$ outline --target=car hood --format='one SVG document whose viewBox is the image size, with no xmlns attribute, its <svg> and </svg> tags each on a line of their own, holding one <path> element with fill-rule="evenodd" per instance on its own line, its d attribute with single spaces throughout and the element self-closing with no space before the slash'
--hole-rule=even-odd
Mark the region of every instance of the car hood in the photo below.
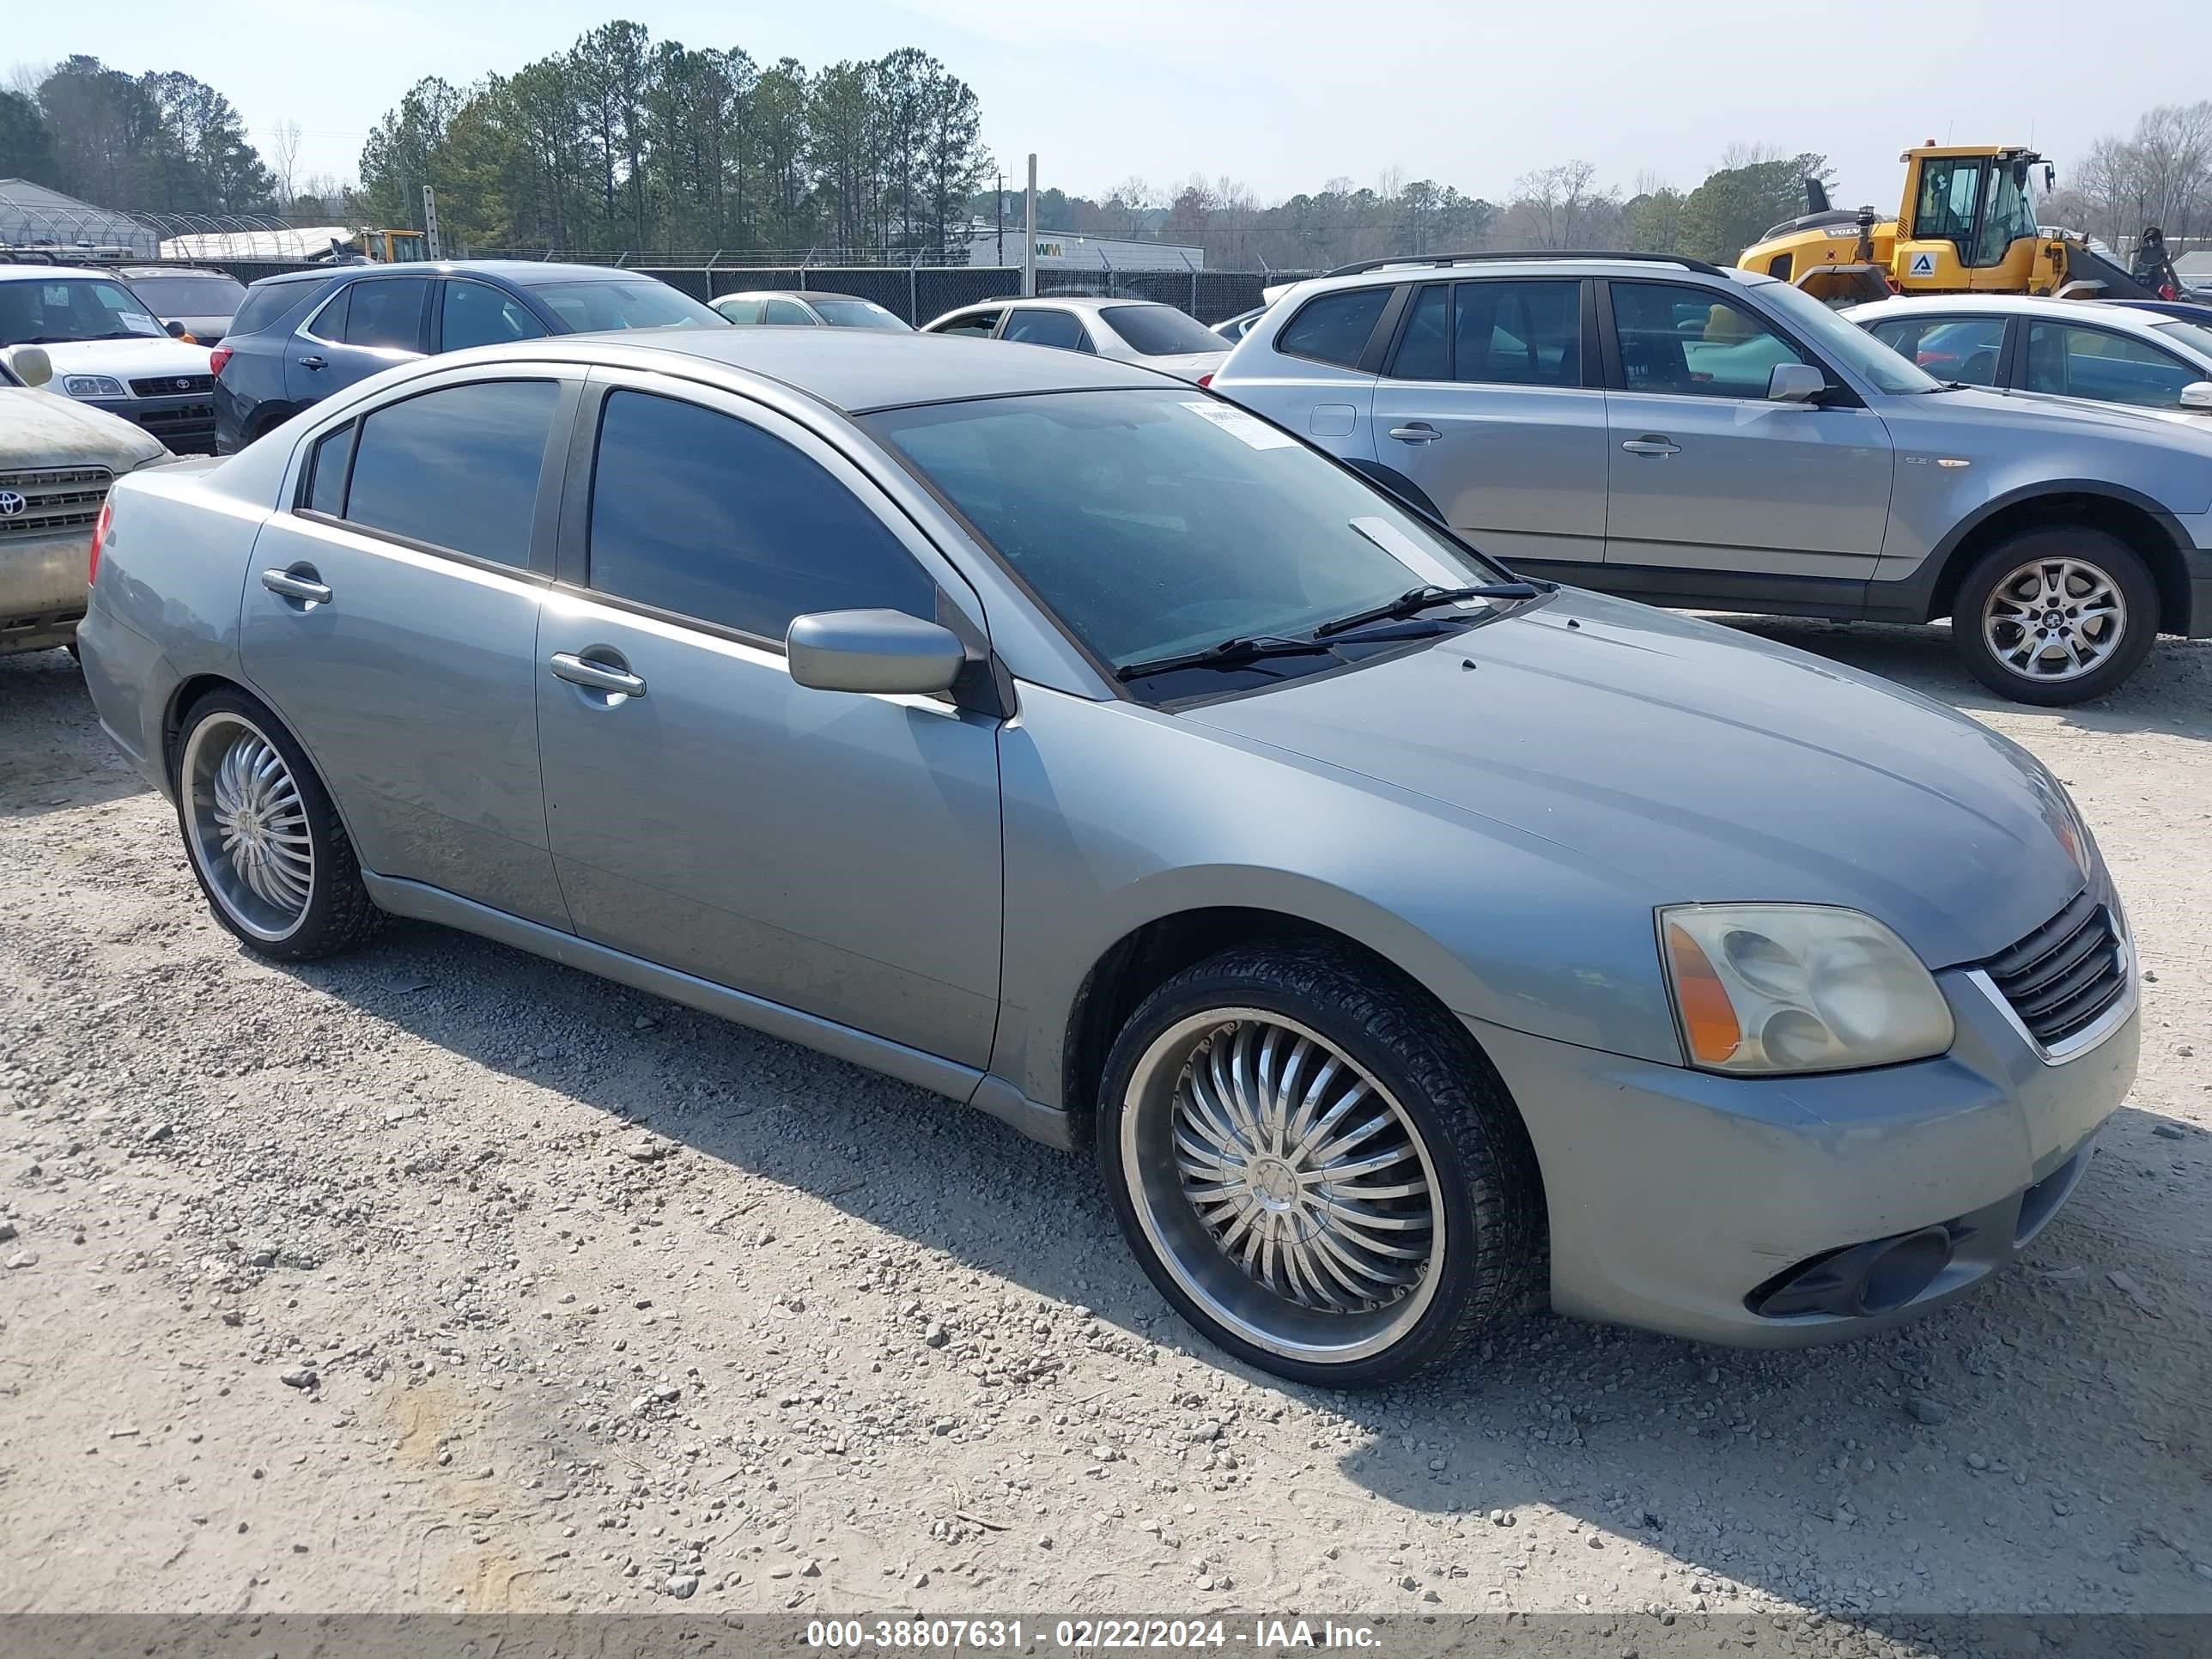
<svg viewBox="0 0 2212 1659">
<path fill-rule="evenodd" d="M 64 375 L 100 374 L 124 379 L 137 377 L 202 375 L 211 374 L 210 349 L 204 345 L 186 344 L 165 336 L 120 340 L 64 342 L 43 345 L 52 362 L 57 390 Z"/>
<path fill-rule="evenodd" d="M 163 445 L 131 421 L 42 389 L 0 387 L 0 471 L 99 465 L 119 473 L 167 453 Z"/>
<path fill-rule="evenodd" d="M 2082 886 L 2083 874 L 2059 837 L 2069 814 L 2056 783 L 2025 750 L 1976 722 L 1873 677 L 1732 629 L 1571 589 L 1543 608 L 1352 671 L 1185 710 L 1181 717 L 1395 787 L 1555 847 L 1561 860 L 1641 882 L 1654 904 L 1738 900 L 1824 903 L 1858 908 L 1888 924 L 1934 968 L 1980 961 L 2048 921 Z M 1438 873 L 1480 866 L 1440 848 Z"/>
</svg>

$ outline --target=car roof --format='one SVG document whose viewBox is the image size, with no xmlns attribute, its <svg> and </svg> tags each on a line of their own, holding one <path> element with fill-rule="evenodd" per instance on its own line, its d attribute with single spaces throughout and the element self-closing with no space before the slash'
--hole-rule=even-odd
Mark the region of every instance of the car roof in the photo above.
<svg viewBox="0 0 2212 1659">
<path fill-rule="evenodd" d="M 114 278 L 119 274 L 113 267 L 82 267 L 66 265 L 0 264 L 0 280 L 50 280 L 56 277 L 79 278 Z"/>
<path fill-rule="evenodd" d="M 871 303 L 864 296 L 833 290 L 774 289 L 740 290 L 717 295 L 712 303 L 732 299 L 786 299 L 802 301 L 845 301 Z"/>
<path fill-rule="evenodd" d="M 231 274 L 216 267 L 169 264 L 132 264 L 114 267 L 116 273 L 129 277 L 148 277 L 169 276 L 216 276 L 237 280 Z"/>
<path fill-rule="evenodd" d="M 562 336 L 509 346 L 486 348 L 424 362 L 449 368 L 460 361 L 544 361 L 568 356 L 742 385 L 746 375 L 772 380 L 850 416 L 906 405 L 1053 392 L 1121 388 L 1172 389 L 1183 383 L 1137 365 L 1070 351 L 1006 343 L 981 350 L 974 341 L 921 334 L 847 330 L 700 327 Z"/>
<path fill-rule="evenodd" d="M 1663 258 L 1571 252 L 1549 253 L 1538 250 L 1518 255 L 1510 253 L 1453 261 L 1413 255 L 1366 268 L 1304 279 L 1289 286 L 1266 310 L 1295 295 L 1301 297 L 1342 289 L 1385 286 L 1396 283 L 1530 276 L 1593 275 L 1648 280 L 1669 280 L 1709 287 L 1718 277 L 1744 287 L 1762 287 L 1778 280 L 1765 273 L 1733 267 L 1712 267 L 1698 263 L 1675 263 Z"/>
<path fill-rule="evenodd" d="M 629 281 L 659 281 L 649 274 L 618 267 L 526 260 L 486 260 L 376 262 L 366 264 L 325 264 L 302 271 L 283 272 L 258 279 L 252 286 L 337 278 L 350 280 L 387 276 L 472 275 L 498 277 L 520 286 L 582 280 Z"/>
<path fill-rule="evenodd" d="M 2148 331 L 2146 314 L 2133 308 L 2093 301 L 2015 295 L 1902 295 L 1844 308 L 1843 314 L 1853 320 L 1940 313 L 1960 315 L 2017 315 L 2094 321 L 2131 331 Z"/>
</svg>

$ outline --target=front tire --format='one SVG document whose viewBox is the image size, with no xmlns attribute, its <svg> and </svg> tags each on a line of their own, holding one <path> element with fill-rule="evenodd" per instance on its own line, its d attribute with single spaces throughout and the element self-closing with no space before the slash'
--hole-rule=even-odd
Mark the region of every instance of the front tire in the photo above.
<svg viewBox="0 0 2212 1659">
<path fill-rule="evenodd" d="M 1299 1382 L 1346 1389 L 1382 1385 L 1451 1358 L 1533 1298 L 1544 1261 L 1541 1186 L 1526 1133 L 1502 1085 L 1468 1036 L 1438 1010 L 1345 954 L 1318 947 L 1247 946 L 1228 951 L 1166 981 L 1133 1014 L 1107 1059 L 1099 1109 L 1097 1150 L 1118 1221 L 1150 1279 L 1180 1314 L 1215 1345 L 1260 1368 Z"/>
<path fill-rule="evenodd" d="M 2113 690 L 2136 670 L 2154 645 L 2160 621 L 2156 585 L 2142 559 L 2116 537 L 2085 526 L 2056 526 L 2010 537 L 1976 563 L 1965 576 L 1954 606 L 1953 638 L 1965 666 L 1986 687 L 2008 699 L 2042 706 L 2063 706 L 2092 699 Z"/>
<path fill-rule="evenodd" d="M 382 921 L 361 880 L 358 863 L 337 810 L 298 743 L 268 709 L 241 692 L 222 689 L 199 698 L 184 717 L 174 783 L 179 824 L 189 863 L 217 920 L 255 953 L 271 959 L 296 962 L 331 955 L 361 943 Z"/>
</svg>

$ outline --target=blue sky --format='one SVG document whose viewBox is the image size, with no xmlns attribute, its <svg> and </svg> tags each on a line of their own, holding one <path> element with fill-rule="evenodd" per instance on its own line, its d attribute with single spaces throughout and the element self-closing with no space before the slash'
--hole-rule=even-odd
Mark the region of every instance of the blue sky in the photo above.
<svg viewBox="0 0 2212 1659">
<path fill-rule="evenodd" d="M 235 0 L 197 8 L 169 0 L 110 0 L 86 12 L 52 4 L 11 7 L 0 64 L 36 64 L 84 51 L 125 69 L 181 68 L 218 87 L 241 108 L 258 144 L 287 118 L 304 129 L 301 171 L 352 177 L 366 131 L 416 78 L 434 73 L 458 82 L 518 68 L 613 16 L 629 15 L 661 37 L 820 64 L 915 45 L 933 53 L 977 89 L 988 142 L 1014 183 L 1028 150 L 1040 151 L 1043 182 L 1098 195 L 1133 173 L 1160 184 L 1228 174 L 1271 200 L 1340 175 L 1370 184 L 1391 167 L 1499 199 L 1528 169 L 1579 157 L 1625 188 L 1645 173 L 1688 186 L 1736 141 L 1827 151 L 1843 174 L 1842 200 L 1895 205 L 1900 148 L 1923 138 L 2037 143 L 2059 167 L 2151 104 L 2212 96 L 2212 7 L 2199 0 L 2142 0 L 2106 10 L 2039 0 L 1869 0 L 1844 9 L 1778 0 L 1588 0 L 1574 5 L 1437 0 L 1407 9 L 1332 1 L 833 0 L 831 3 L 592 0 Z"/>
</svg>

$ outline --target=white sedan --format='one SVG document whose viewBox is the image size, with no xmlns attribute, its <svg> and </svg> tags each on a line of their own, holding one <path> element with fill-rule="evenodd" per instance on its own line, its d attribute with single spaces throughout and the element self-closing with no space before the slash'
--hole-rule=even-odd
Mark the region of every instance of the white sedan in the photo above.
<svg viewBox="0 0 2212 1659">
<path fill-rule="evenodd" d="M 1054 295 L 1048 298 L 1002 299 L 957 308 L 923 325 L 922 332 L 994 338 L 1071 350 L 1142 365 L 1204 386 L 1229 355 L 1223 338 L 1176 307 L 1152 301 Z"/>
<path fill-rule="evenodd" d="M 2033 398 L 2059 398 L 2115 404 L 2212 429 L 2212 323 L 2126 304 L 2006 295 L 1960 295 L 1893 299 L 1847 308 L 1842 314 L 1936 378 Z"/>
</svg>

